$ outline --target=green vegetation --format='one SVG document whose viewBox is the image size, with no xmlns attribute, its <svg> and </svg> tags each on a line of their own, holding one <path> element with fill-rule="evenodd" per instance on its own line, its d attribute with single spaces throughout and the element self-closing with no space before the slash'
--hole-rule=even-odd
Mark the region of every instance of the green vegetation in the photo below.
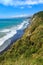
<svg viewBox="0 0 43 65">
<path fill-rule="evenodd" d="M 39 12 L 34 15 L 33 16 L 31 19 L 31 23 L 29 27 L 26 29 L 24 34 L 22 38 L 16 41 L 10 48 L 11 49 L 9 49 L 1 55 L 0 56 L 0 65 L 43 65 L 43 11 L 42 11 L 40 12 Z"/>
</svg>

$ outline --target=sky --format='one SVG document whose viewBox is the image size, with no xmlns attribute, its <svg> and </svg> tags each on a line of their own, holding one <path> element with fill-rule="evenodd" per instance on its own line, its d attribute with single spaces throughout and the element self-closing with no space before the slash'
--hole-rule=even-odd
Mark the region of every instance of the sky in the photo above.
<svg viewBox="0 0 43 65">
<path fill-rule="evenodd" d="M 39 11 L 43 11 L 43 0 L 0 0 L 0 18 L 6 18 L 19 17 L 26 16 L 30 16 Z"/>
</svg>

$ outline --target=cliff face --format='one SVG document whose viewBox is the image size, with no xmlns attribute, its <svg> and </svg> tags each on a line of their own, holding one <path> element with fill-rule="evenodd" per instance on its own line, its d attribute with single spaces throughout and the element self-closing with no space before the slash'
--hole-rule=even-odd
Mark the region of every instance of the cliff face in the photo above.
<svg viewBox="0 0 43 65">
<path fill-rule="evenodd" d="M 30 26 L 26 29 L 24 34 L 22 38 L 18 40 L 11 46 L 9 50 L 5 52 L 1 55 L 0 56 L 0 65 L 43 65 L 43 11 L 42 11 L 40 12 L 39 12 L 33 15 L 32 19 L 31 17 L 31 22 Z"/>
</svg>

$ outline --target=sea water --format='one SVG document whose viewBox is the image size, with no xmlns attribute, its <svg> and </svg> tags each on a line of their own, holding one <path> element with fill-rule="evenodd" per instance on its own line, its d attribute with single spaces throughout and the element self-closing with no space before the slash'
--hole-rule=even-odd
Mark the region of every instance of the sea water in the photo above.
<svg viewBox="0 0 43 65">
<path fill-rule="evenodd" d="M 10 41 L 12 40 L 10 38 L 12 38 L 15 35 L 17 34 L 17 31 L 20 31 L 20 30 L 23 31 L 28 25 L 29 24 L 29 20 L 27 18 L 10 18 L 10 19 L 0 19 L 0 52 L 3 51 L 11 43 Z M 6 40 L 8 40 L 7 43 Z M 11 40 L 9 41 L 9 39 Z M 18 32 L 19 33 L 19 32 Z M 22 32 L 21 32 L 22 33 Z M 10 43 L 9 42 L 10 42 Z"/>
</svg>

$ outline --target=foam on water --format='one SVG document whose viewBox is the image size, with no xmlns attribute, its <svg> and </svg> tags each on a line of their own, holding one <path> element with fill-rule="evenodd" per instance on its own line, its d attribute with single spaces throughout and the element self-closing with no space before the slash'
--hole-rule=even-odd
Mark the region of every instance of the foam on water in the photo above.
<svg viewBox="0 0 43 65">
<path fill-rule="evenodd" d="M 9 32 L 11 30 L 7 29 L 2 29 L 4 30 L 0 30 L 0 32 Z"/>
<path fill-rule="evenodd" d="M 7 34 L 7 35 L 0 39 L 0 46 L 7 40 L 17 33 L 16 31 L 12 31 Z"/>
<path fill-rule="evenodd" d="M 7 34 L 1 38 L 0 39 L 0 46 L 2 46 L 6 40 L 7 40 L 12 37 L 16 34 L 17 34 L 17 30 L 24 30 L 27 26 L 29 24 L 28 20 L 24 21 L 19 25 L 15 26 L 14 26 L 8 29 L 0 30 L 0 32 L 5 32 Z"/>
</svg>

